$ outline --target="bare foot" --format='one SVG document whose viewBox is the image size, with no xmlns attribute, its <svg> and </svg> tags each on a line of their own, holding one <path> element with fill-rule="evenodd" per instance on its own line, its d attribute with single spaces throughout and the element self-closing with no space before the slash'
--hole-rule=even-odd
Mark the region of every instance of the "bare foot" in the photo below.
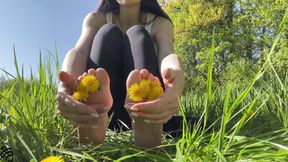
<svg viewBox="0 0 288 162">
<path fill-rule="evenodd" d="M 134 129 L 134 137 L 136 145 L 149 148 L 157 146 L 161 144 L 161 138 L 162 134 L 163 124 L 153 124 L 146 122 L 145 123 L 145 119 L 137 117 L 132 117 L 132 125 Z M 159 81 L 159 79 L 153 75 L 147 70 L 145 69 L 140 70 L 142 71 L 137 70 L 133 70 L 129 75 L 127 79 L 126 87 L 128 88 L 131 85 L 135 83 L 139 83 L 142 79 L 146 79 L 155 80 Z M 126 100 L 125 105 L 128 105 L 128 103 L 132 103 L 132 101 L 130 101 L 128 96 L 126 96 Z M 127 110 L 129 114 L 134 113 L 128 107 Z"/>
<path fill-rule="evenodd" d="M 84 143 L 91 142 L 98 144 L 104 142 L 107 126 L 108 128 L 108 111 L 111 109 L 113 102 L 112 96 L 110 92 L 110 80 L 107 72 L 102 68 L 98 68 L 97 70 L 93 69 L 89 69 L 88 72 L 79 77 L 78 80 L 81 80 L 84 76 L 88 75 L 92 75 L 96 76 L 99 81 L 100 85 L 98 90 L 95 92 L 90 94 L 87 101 L 85 103 L 95 109 L 99 115 L 98 121 L 97 119 L 95 125 L 95 126 L 91 128 L 92 127 L 82 127 L 80 126 L 78 130 L 78 134 L 80 143 Z"/>
</svg>

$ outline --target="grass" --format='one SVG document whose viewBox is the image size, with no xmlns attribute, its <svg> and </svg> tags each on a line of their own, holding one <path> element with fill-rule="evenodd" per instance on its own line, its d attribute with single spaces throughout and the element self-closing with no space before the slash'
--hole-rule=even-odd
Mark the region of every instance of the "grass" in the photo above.
<svg viewBox="0 0 288 162">
<path fill-rule="evenodd" d="M 14 151 L 14 161 L 39 161 L 49 155 L 62 155 L 66 161 L 288 161 L 288 110 L 287 106 L 288 96 L 288 75 L 283 79 L 278 76 L 270 60 L 279 39 L 288 14 L 287 11 L 280 25 L 278 33 L 265 63 L 251 82 L 243 89 L 237 88 L 233 83 L 228 84 L 225 91 L 221 88 L 212 89 L 213 82 L 212 77 L 214 46 L 213 38 L 210 54 L 210 59 L 207 82 L 207 92 L 203 94 L 188 93 L 179 100 L 181 107 L 180 114 L 198 117 L 199 121 L 193 125 L 188 124 L 186 120 L 183 121 L 183 132 L 180 138 L 168 138 L 166 134 L 163 135 L 163 144 L 153 149 L 145 149 L 135 146 L 133 142 L 133 131 L 116 133 L 108 130 L 106 141 L 103 145 L 79 145 L 77 141 L 76 129 L 71 124 L 56 113 L 55 96 L 57 89 L 57 75 L 51 69 L 59 71 L 58 52 L 55 50 L 55 55 L 48 51 L 51 56 L 43 60 L 40 54 L 38 73 L 38 78 L 31 73 L 30 78 L 24 79 L 23 73 L 18 66 L 15 48 L 14 49 L 15 66 L 17 73 L 16 77 L 8 74 L 11 77 L 0 85 L 0 121 L 1 133 L 0 144 L 9 146 Z M 261 76 L 270 74 L 269 80 L 264 80 Z M 53 69 L 50 64 L 55 65 Z"/>
</svg>

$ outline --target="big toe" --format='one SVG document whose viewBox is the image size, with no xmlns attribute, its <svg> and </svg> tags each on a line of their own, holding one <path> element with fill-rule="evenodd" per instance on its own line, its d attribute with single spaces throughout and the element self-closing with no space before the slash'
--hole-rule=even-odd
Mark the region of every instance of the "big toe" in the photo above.
<svg viewBox="0 0 288 162">
<path fill-rule="evenodd" d="M 96 75 L 100 83 L 101 88 L 106 88 L 104 89 L 109 88 L 110 88 L 110 81 L 109 76 L 105 69 L 101 68 L 96 69 L 98 70 L 92 71 L 92 73 Z"/>
<path fill-rule="evenodd" d="M 139 83 L 141 80 L 141 74 L 139 70 L 132 70 L 134 71 L 130 72 L 129 76 L 128 76 L 126 84 L 127 88 L 131 86 L 131 85 L 135 83 Z"/>
</svg>

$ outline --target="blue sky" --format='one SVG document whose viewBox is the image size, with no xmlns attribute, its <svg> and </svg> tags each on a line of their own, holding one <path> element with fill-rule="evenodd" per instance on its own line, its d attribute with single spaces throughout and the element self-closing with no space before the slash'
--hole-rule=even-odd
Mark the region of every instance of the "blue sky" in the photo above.
<svg viewBox="0 0 288 162">
<path fill-rule="evenodd" d="M 13 44 L 15 44 L 18 63 L 20 66 L 24 65 L 25 73 L 26 75 L 30 74 L 30 65 L 35 73 L 37 69 L 39 55 L 40 48 L 44 57 L 50 56 L 46 50 L 55 51 L 55 44 L 57 45 L 59 53 L 59 59 L 61 64 L 68 50 L 74 47 L 81 33 L 82 22 L 86 14 L 96 9 L 100 0 L 20 0 L 0 0 L 0 68 L 4 69 L 10 73 L 15 74 L 15 70 L 13 62 Z M 0 77 L 3 73 L 0 69 Z"/>
</svg>

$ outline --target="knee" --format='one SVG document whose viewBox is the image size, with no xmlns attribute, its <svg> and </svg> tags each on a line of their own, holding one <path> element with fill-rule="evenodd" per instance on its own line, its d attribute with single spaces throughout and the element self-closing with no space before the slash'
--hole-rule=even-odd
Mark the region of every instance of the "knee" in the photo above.
<svg viewBox="0 0 288 162">
<path fill-rule="evenodd" d="M 123 43 L 123 35 L 121 30 L 116 26 L 112 24 L 105 24 L 100 28 L 94 37 L 94 38 L 93 42 L 92 47 L 96 46 L 97 48 L 100 46 L 104 48 L 105 49 L 110 49 L 111 46 L 117 46 L 121 44 L 122 41 Z"/>
<path fill-rule="evenodd" d="M 148 35 L 146 34 L 150 35 L 149 34 L 145 28 L 143 26 L 139 25 L 135 25 L 131 27 L 126 31 L 128 32 L 126 32 L 128 36 L 130 36 L 136 34 L 138 36 L 140 35 L 138 34 Z"/>
<path fill-rule="evenodd" d="M 116 35 L 122 36 L 122 32 L 116 25 L 112 24 L 107 24 L 103 25 L 99 30 L 98 33 L 105 35 L 112 35 L 116 36 L 114 35 L 118 36 Z"/>
</svg>

